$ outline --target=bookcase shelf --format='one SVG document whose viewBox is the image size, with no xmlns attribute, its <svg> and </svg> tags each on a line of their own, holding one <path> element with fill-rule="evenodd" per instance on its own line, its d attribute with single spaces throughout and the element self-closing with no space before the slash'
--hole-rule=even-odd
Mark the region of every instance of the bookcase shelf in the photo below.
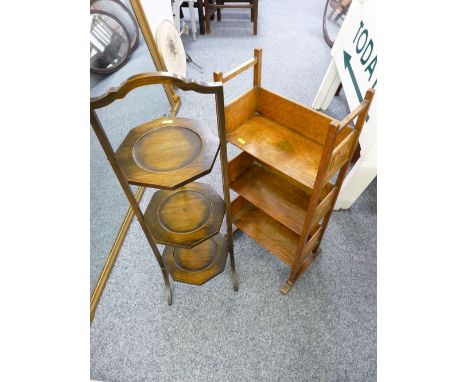
<svg viewBox="0 0 468 382">
<path fill-rule="evenodd" d="M 258 162 L 252 157 L 245 159 L 246 153 L 243 153 L 238 156 L 229 162 L 230 184 L 231 189 L 241 196 L 254 206 L 260 209 L 268 215 L 282 224 L 298 235 L 301 235 L 307 212 L 310 195 L 302 189 L 297 187 Z M 331 199 L 333 195 L 334 184 L 328 183 L 323 189 L 320 199 L 319 208 L 321 204 L 323 212 L 320 217 L 314 224 L 318 222 L 331 207 L 327 201 Z M 240 174 L 235 173 L 234 169 L 244 169 Z M 247 166 L 243 167 L 238 163 L 242 161 Z"/>
<path fill-rule="evenodd" d="M 299 134 L 261 115 L 254 115 L 253 117 L 242 124 L 227 135 L 228 141 L 266 164 L 275 168 L 284 174 L 308 187 L 312 188 L 316 177 L 323 147 L 313 141 L 306 139 Z"/>
<path fill-rule="evenodd" d="M 255 206 L 244 200 L 245 204 L 235 213 L 233 213 L 233 224 L 246 233 L 261 245 L 289 266 L 293 265 L 294 259 L 294 255 L 299 240 L 299 236 L 291 230 L 277 221 Z"/>
</svg>

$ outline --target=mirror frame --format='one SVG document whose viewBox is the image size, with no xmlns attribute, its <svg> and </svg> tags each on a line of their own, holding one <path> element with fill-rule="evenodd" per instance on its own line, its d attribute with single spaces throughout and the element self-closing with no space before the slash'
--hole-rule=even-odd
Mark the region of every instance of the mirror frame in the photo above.
<svg viewBox="0 0 468 382">
<path fill-rule="evenodd" d="M 119 230 L 97 282 L 94 290 L 91 296 L 90 307 L 90 325 L 94 318 L 96 309 L 106 284 L 124 241 L 131 223 L 134 217 L 134 212 L 130 206 Z M 162 58 L 159 53 L 154 36 L 153 36 L 140 0 L 130 0 L 136 19 L 156 68 L 157 71 L 166 71 Z M 172 86 L 168 84 L 163 84 L 164 88 L 171 107 L 170 116 L 176 116 L 182 103 L 180 98 L 177 94 Z M 135 197 L 138 203 L 141 201 L 146 187 L 139 186 L 135 193 Z"/>
</svg>

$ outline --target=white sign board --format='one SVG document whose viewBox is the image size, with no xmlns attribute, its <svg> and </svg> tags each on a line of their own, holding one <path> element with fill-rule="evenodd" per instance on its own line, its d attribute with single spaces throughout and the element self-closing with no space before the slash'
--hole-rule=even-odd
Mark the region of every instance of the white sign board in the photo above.
<svg viewBox="0 0 468 382">
<path fill-rule="evenodd" d="M 331 51 L 332 61 L 315 99 L 313 108 L 325 110 L 329 105 L 341 81 L 350 110 L 354 110 L 361 101 L 369 88 L 377 88 L 378 80 L 378 52 L 376 40 L 376 0 L 354 0 L 351 5 Z M 350 172 L 345 180 L 334 209 L 348 208 L 365 189 L 377 174 L 377 151 L 376 147 L 377 135 L 377 91 L 360 137 L 361 157 Z"/>
<path fill-rule="evenodd" d="M 366 91 L 370 88 L 376 88 L 378 81 L 378 61 L 376 37 L 375 14 L 375 0 L 354 0 L 352 3 L 331 51 L 346 97 L 350 110 L 352 110 L 362 101 Z M 375 141 L 376 127 L 376 116 L 375 99 L 370 110 L 367 122 L 363 129 L 362 138 L 360 141 L 362 148 L 366 148 Z"/>
</svg>

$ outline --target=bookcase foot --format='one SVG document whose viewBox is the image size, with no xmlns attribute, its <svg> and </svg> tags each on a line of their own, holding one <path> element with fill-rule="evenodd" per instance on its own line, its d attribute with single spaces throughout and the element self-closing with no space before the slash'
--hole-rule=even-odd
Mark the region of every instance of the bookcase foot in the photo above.
<svg viewBox="0 0 468 382">
<path fill-rule="evenodd" d="M 294 284 L 294 282 L 292 282 L 289 280 L 288 280 L 281 286 L 280 291 L 280 293 L 284 295 L 286 295 Z"/>
</svg>

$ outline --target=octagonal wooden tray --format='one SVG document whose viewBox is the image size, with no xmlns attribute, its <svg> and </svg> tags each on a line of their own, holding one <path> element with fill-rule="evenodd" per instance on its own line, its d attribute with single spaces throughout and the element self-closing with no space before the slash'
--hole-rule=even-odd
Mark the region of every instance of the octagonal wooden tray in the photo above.
<svg viewBox="0 0 468 382">
<path fill-rule="evenodd" d="M 222 198 L 218 195 L 214 189 L 205 184 L 193 182 L 178 189 L 173 191 L 163 190 L 156 192 L 153 196 L 145 212 L 144 217 L 149 229 L 155 240 L 159 243 L 174 246 L 189 248 L 193 247 L 219 232 L 220 227 L 223 220 L 225 209 L 225 204 Z"/>
<path fill-rule="evenodd" d="M 175 189 L 200 177 L 210 172 L 216 158 L 219 148 L 219 140 L 217 136 L 212 134 L 197 121 L 192 119 L 172 117 L 164 117 L 146 123 L 131 130 L 116 152 L 116 158 L 122 170 L 131 184 L 164 189 Z"/>
<path fill-rule="evenodd" d="M 198 245 L 190 249 L 186 249 L 169 246 L 166 246 L 163 255 L 163 260 L 169 273 L 175 281 L 197 285 L 201 285 L 224 271 L 227 257 L 227 245 L 226 241 L 220 233 L 204 241 Z"/>
</svg>

